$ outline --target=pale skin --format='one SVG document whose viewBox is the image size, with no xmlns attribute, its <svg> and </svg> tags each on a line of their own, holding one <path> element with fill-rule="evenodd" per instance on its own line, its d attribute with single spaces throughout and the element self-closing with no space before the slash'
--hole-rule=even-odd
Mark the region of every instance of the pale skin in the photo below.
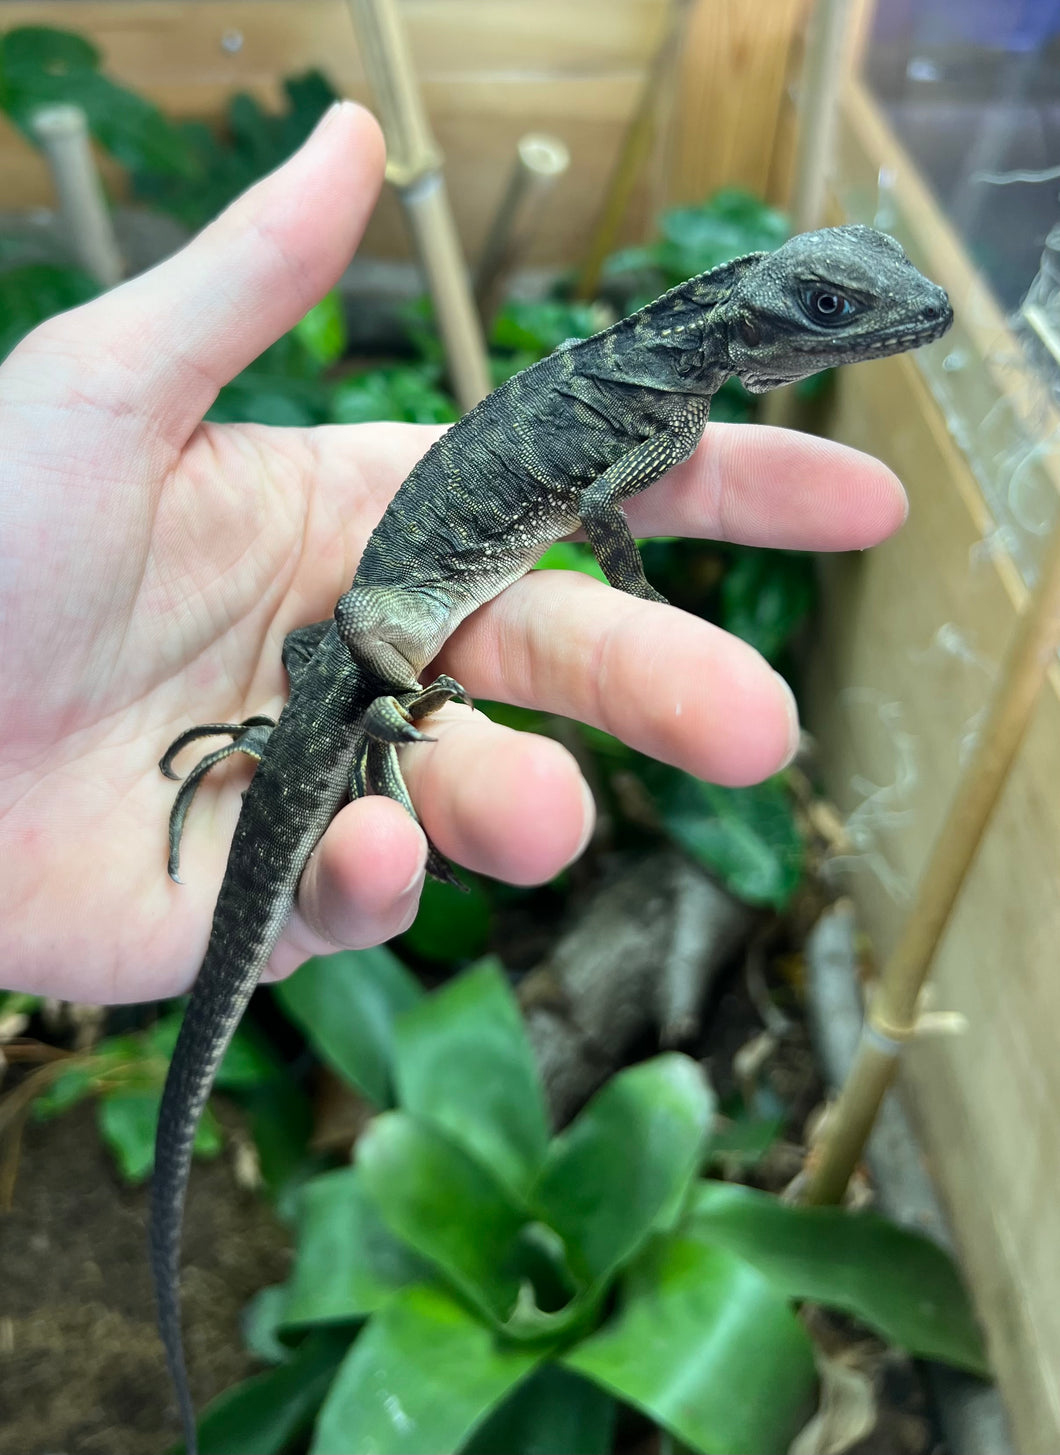
<svg viewBox="0 0 1060 1455">
<path fill-rule="evenodd" d="M 299 430 L 201 423 L 219 387 L 290 327 L 334 284 L 355 249 L 381 184 L 384 146 L 373 118 L 349 102 L 330 114 L 304 148 L 174 257 L 95 302 L 48 322 L 23 342 L 0 370 L 0 866 L 0 980 L 9 987 L 88 1002 L 124 1002 L 183 993 L 197 974 L 248 767 L 236 758 L 199 788 L 182 847 L 183 887 L 167 879 L 165 826 L 173 791 L 156 767 L 164 747 L 189 724 L 279 712 L 286 690 L 279 649 L 288 629 L 330 615 L 386 502 L 437 432 L 389 424 Z M 798 726 L 787 686 L 750 647 L 676 608 L 630 598 L 575 572 L 534 572 L 466 621 L 436 663 L 477 697 L 520 703 L 596 724 L 638 749 L 715 782 L 744 785 L 768 776 L 791 758 Z M 861 549 L 882 540 L 905 519 L 903 488 L 883 464 L 840 445 L 768 428 L 711 425 L 693 457 L 628 506 L 635 534 L 676 534 L 798 549 Z M 481 714 L 454 703 L 430 721 L 437 742 L 405 751 L 406 778 L 423 823 L 442 853 L 459 865 L 521 885 L 546 881 L 583 851 L 593 824 L 592 803 L 573 758 L 555 742 L 493 725 Z M 383 942 L 412 922 L 423 880 L 424 835 L 396 803 L 375 797 L 348 805 L 332 823 L 303 876 L 298 906 L 269 966 L 275 979 L 316 953 Z"/>
</svg>

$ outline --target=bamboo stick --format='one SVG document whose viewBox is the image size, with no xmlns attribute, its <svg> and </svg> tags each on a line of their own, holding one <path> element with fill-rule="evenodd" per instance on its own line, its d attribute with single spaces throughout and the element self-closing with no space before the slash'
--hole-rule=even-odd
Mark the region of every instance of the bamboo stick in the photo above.
<svg viewBox="0 0 1060 1455">
<path fill-rule="evenodd" d="M 849 0 L 817 0 L 811 21 L 798 97 L 798 131 L 793 192 L 791 207 L 792 231 L 796 233 L 817 228 L 822 224 L 825 192 L 834 155 L 834 139 L 839 94 L 844 83 L 854 30 L 855 13 Z"/>
<path fill-rule="evenodd" d="M 929 969 L 1032 716 L 1039 692 L 1060 647 L 1060 524 L 1058 520 L 1044 554 L 1040 577 L 1020 618 L 972 758 L 962 776 L 919 883 L 916 896 L 896 948 L 885 965 L 867 1013 L 857 1057 L 827 1125 L 821 1152 L 810 1172 L 804 1199 L 814 1205 L 840 1202 L 908 1039 L 916 1033 L 918 1001 Z"/>
<path fill-rule="evenodd" d="M 480 317 L 487 333 L 515 266 L 526 253 L 539 227 L 545 201 L 557 181 L 568 169 L 570 157 L 567 147 L 559 138 L 539 133 L 529 133 L 519 140 L 516 150 L 516 161 L 506 190 L 491 227 L 475 274 L 474 293 Z"/>
<path fill-rule="evenodd" d="M 90 144 L 85 112 L 76 105 L 62 104 L 39 108 L 32 116 L 29 126 L 44 153 L 56 191 L 61 222 L 69 246 L 78 264 L 106 289 L 121 281 L 124 268 L 95 159 Z"/>
<path fill-rule="evenodd" d="M 432 300 L 455 394 L 462 409 L 469 410 L 491 390 L 487 354 L 442 173 L 442 157 L 430 129 L 409 53 L 406 37 L 393 0 L 348 0 L 367 75 L 375 97 L 388 147 L 387 177 L 398 192 Z"/>
<path fill-rule="evenodd" d="M 638 177 L 649 153 L 654 133 L 658 95 L 667 78 L 680 51 L 691 0 L 671 0 L 665 31 L 651 63 L 635 110 L 628 125 L 607 188 L 602 209 L 585 257 L 579 269 L 574 289 L 574 296 L 584 300 L 596 297 L 604 259 L 613 251 Z"/>
</svg>

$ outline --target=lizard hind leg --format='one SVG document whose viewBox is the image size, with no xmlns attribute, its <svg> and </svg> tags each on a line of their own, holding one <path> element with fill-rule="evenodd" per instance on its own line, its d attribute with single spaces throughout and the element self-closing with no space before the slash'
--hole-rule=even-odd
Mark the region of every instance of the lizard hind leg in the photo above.
<svg viewBox="0 0 1060 1455">
<path fill-rule="evenodd" d="M 420 822 L 407 788 L 397 755 L 397 745 L 404 742 L 432 740 L 414 726 L 413 719 L 426 717 L 457 696 L 470 703 L 469 695 L 453 678 L 443 675 L 418 692 L 377 698 L 368 709 L 362 723 L 364 737 L 351 765 L 350 780 L 350 799 L 362 797 L 371 792 L 388 797 L 401 804 L 416 823 Z M 462 889 L 466 888 L 428 837 L 427 871 L 434 878 Z"/>
<path fill-rule="evenodd" d="M 234 741 L 204 756 L 181 783 L 171 811 L 168 830 L 169 852 L 167 869 L 170 877 L 175 883 L 182 883 L 179 873 L 179 849 L 186 817 L 197 788 L 211 768 L 239 751 L 259 762 L 270 732 L 275 725 L 273 719 L 263 716 L 253 716 L 240 723 L 218 723 L 204 724 L 187 730 L 175 739 L 160 761 L 159 767 L 165 776 L 176 781 L 180 781 L 172 766 L 174 758 L 185 746 L 203 737 L 223 735 L 230 735 Z"/>
<path fill-rule="evenodd" d="M 416 824 L 420 822 L 405 783 L 397 757 L 395 744 L 368 739 L 365 745 L 362 774 L 367 786 L 375 793 L 390 798 L 402 805 Z M 448 862 L 427 836 L 427 850 L 426 871 L 432 878 L 465 891 L 467 887 L 459 878 Z"/>
</svg>

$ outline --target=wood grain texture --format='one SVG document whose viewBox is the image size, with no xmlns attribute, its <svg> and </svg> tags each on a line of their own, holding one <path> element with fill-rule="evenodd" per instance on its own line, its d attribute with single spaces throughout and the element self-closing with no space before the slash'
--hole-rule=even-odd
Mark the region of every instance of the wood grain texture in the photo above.
<svg viewBox="0 0 1060 1455">
<path fill-rule="evenodd" d="M 829 428 L 837 437 L 882 457 L 900 474 L 911 495 L 911 519 L 896 539 L 861 557 L 837 557 L 825 565 L 820 647 L 809 690 L 810 725 L 820 738 L 828 784 L 860 837 L 849 882 L 880 959 L 891 949 L 904 911 L 902 890 L 914 884 L 958 778 L 963 746 L 984 707 L 1027 590 L 1018 569 L 993 538 L 993 514 L 926 381 L 940 361 L 929 356 L 923 364 L 907 356 L 841 372 Z M 1020 1450 L 1060 1449 L 1060 1229 L 1053 1214 L 1060 1177 L 1060 1061 L 1056 1047 L 1060 1000 L 1055 951 L 1060 935 L 1060 677 L 1054 670 L 937 959 L 933 980 L 938 1007 L 963 1011 L 970 1025 L 964 1037 L 917 1042 L 908 1054 L 905 1082 L 964 1255 Z M 998 368 L 1001 317 L 932 201 L 862 91 L 847 96 L 837 187 L 850 220 L 866 220 L 856 196 L 874 185 L 881 165 L 890 169 L 887 224 L 931 275 L 951 289 L 957 320 L 952 336 L 931 347 L 942 355 L 960 348 L 972 357 L 955 397 L 972 439 L 992 405 L 1018 423 L 1022 411 L 1004 400 L 1007 371 Z"/>
<path fill-rule="evenodd" d="M 665 0 L 405 0 L 401 6 L 432 127 L 442 148 L 460 236 L 470 259 L 476 258 L 509 175 L 517 141 L 528 131 L 546 128 L 566 142 L 573 160 L 566 176 L 551 195 L 528 264 L 566 266 L 580 256 L 665 22 Z M 338 90 L 366 103 L 370 100 L 345 0 L 5 0 L 3 25 L 42 24 L 79 29 L 100 47 L 111 75 L 143 92 L 173 115 L 217 120 L 233 90 L 247 90 L 268 107 L 280 105 L 282 76 L 322 67 Z M 671 200 L 697 200 L 719 185 L 735 183 L 761 191 L 769 185 L 788 45 L 808 0 L 699 0 L 677 94 L 660 98 L 661 133 L 654 163 L 637 182 L 621 240 L 646 237 L 658 208 Z M 9 207 L 51 205 L 51 185 L 39 158 L 11 129 L 0 124 L 0 170 Z M 364 249 L 375 256 L 406 257 L 410 251 L 397 208 L 384 203 L 370 226 Z M 241 45 L 232 53 L 221 44 L 237 35 Z M 119 173 L 108 168 L 111 190 L 120 188 Z"/>
<path fill-rule="evenodd" d="M 720 186 L 739 184 L 774 201 L 775 153 L 781 137 L 780 116 L 794 48 L 802 36 L 811 3 L 804 0 L 698 0 L 690 19 L 678 93 L 679 125 L 671 141 L 668 190 L 674 201 L 697 201 Z"/>
</svg>

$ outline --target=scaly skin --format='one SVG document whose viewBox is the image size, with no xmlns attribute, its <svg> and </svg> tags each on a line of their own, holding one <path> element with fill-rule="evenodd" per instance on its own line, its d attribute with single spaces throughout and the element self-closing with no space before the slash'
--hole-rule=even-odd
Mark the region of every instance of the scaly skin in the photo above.
<svg viewBox="0 0 1060 1455">
<path fill-rule="evenodd" d="M 800 235 L 772 254 L 754 254 L 692 279 L 600 334 L 570 343 L 501 386 L 436 443 L 403 482 L 366 547 L 353 584 L 336 605 L 335 619 L 291 632 L 283 652 L 291 683 L 290 698 L 276 726 L 261 719 L 209 728 L 233 739 L 204 765 L 240 750 L 258 759 L 233 840 L 206 954 L 175 1050 L 160 1111 L 152 1201 L 151 1252 L 162 1337 L 177 1394 L 189 1455 L 196 1455 L 195 1418 L 184 1365 L 178 1294 L 180 1230 L 195 1130 L 226 1048 L 285 924 L 308 857 L 345 798 L 380 791 L 412 808 L 398 766 L 395 745 L 421 737 L 410 720 L 426 716 L 461 689 L 447 678 L 423 689 L 418 678 L 460 621 L 527 571 L 547 546 L 582 525 L 611 585 L 641 597 L 662 600 L 648 583 L 620 505 L 689 455 L 701 436 L 713 394 L 734 373 L 755 393 L 840 364 L 899 352 L 941 336 L 953 319 L 945 292 L 919 275 L 893 240 L 866 227 L 845 227 Z M 175 878 L 180 830 L 198 774 L 190 775 L 171 818 L 170 869 Z M 432 850 L 430 870 L 444 878 L 448 868 Z"/>
</svg>

